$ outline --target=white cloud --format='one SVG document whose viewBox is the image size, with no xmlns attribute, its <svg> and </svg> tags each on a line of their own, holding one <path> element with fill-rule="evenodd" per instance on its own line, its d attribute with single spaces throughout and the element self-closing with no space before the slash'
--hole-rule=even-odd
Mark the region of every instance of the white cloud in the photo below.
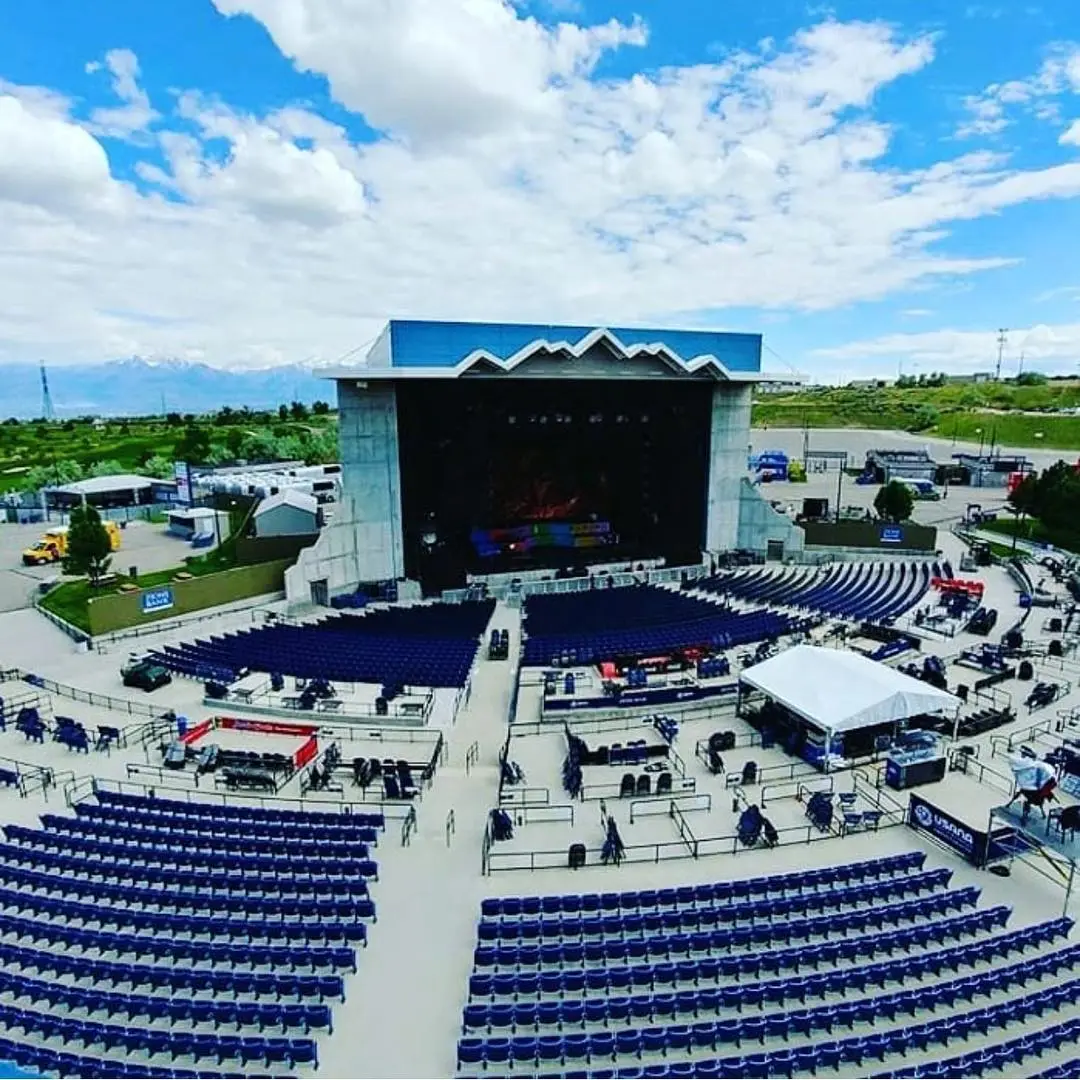
<svg viewBox="0 0 1080 1080">
<path fill-rule="evenodd" d="M 140 188 L 111 179 L 102 144 L 62 114 L 13 96 L 0 117 L 0 147 L 10 127 L 31 151 L 0 159 L 0 283 L 9 317 L 0 336 L 0 361 L 42 357 L 53 363 L 130 355 L 195 357 L 222 365 L 255 365 L 341 355 L 367 340 L 390 315 L 600 322 L 695 321 L 699 312 L 756 306 L 762 313 L 824 310 L 1002 266 L 1010 254 L 970 256 L 948 244 L 950 227 L 1031 200 L 1080 194 L 1080 163 L 1023 171 L 989 154 L 971 154 L 906 171 L 885 160 L 892 129 L 875 108 L 878 90 L 929 65 L 935 46 L 930 38 L 903 39 L 881 24 L 827 22 L 760 51 L 621 79 L 591 79 L 589 70 L 601 50 L 644 32 L 623 26 L 546 28 L 497 0 L 397 0 L 376 5 L 373 0 L 216 0 L 221 9 L 254 11 L 299 64 L 326 73 L 341 100 L 402 134 L 365 143 L 301 105 L 255 116 L 193 92 L 179 94 L 172 114 L 151 124 L 154 149 L 137 160 Z M 424 42 L 436 31 L 446 31 L 432 66 Z M 48 185 L 26 177 L 33 166 L 61 193 L 44 200 Z M 472 66 L 477 45 L 486 67 L 480 83 Z"/>
<path fill-rule="evenodd" d="M 942 329 L 924 333 L 894 334 L 848 343 L 841 346 L 814 350 L 811 357 L 833 368 L 839 362 L 854 362 L 859 369 L 894 370 L 898 361 L 917 365 L 924 371 L 943 370 L 953 372 L 994 370 L 997 356 L 997 331 L 975 331 Z M 1002 371 L 1014 371 L 1022 352 L 1026 368 L 1055 373 L 1075 372 L 1080 355 L 1080 323 L 1050 326 L 1042 324 L 1009 331 Z"/>
<path fill-rule="evenodd" d="M 928 317 L 934 314 L 932 310 L 924 308 L 909 308 L 901 311 L 901 316 L 908 318 L 923 318 Z"/>
<path fill-rule="evenodd" d="M 969 115 L 957 130 L 957 136 L 963 138 L 998 134 L 1011 125 L 1018 111 L 1028 111 L 1041 120 L 1056 121 L 1060 114 L 1059 97 L 1069 92 L 1080 93 L 1080 45 L 1068 44 L 1054 47 L 1037 72 L 1027 78 L 991 84 L 980 93 L 966 97 L 963 101 Z"/>
<path fill-rule="evenodd" d="M 12 249 L 18 239 L 33 241 L 29 235 L 2 228 L 9 222 L 3 208 L 4 202 L 21 206 L 20 215 L 28 208 L 65 213 L 84 208 L 98 210 L 113 191 L 108 159 L 100 144 L 79 126 L 57 114 L 52 105 L 38 111 L 22 97 L 0 94 L 0 208 L 0 235 L 4 235 L 4 248 Z"/>
<path fill-rule="evenodd" d="M 88 127 L 96 134 L 110 137 L 127 138 L 144 132 L 160 116 L 152 107 L 148 96 L 138 82 L 140 71 L 137 57 L 131 50 L 119 48 L 108 51 L 102 60 L 88 63 L 85 69 L 88 75 L 104 71 L 110 75 L 113 93 L 124 103 L 118 107 L 100 107 L 93 110 Z"/>
<path fill-rule="evenodd" d="M 1080 120 L 1076 120 L 1062 133 L 1058 140 L 1061 145 L 1080 146 Z"/>
<path fill-rule="evenodd" d="M 587 74 L 604 52 L 622 45 L 643 45 L 647 39 L 643 25 L 610 22 L 588 27 L 566 22 L 551 30 L 531 16 L 522 16 L 507 0 L 212 0 L 222 15 L 249 15 L 265 25 L 281 52 L 292 59 L 299 69 L 325 75 L 337 100 L 366 117 L 374 127 L 428 140 L 461 134 L 482 135 L 531 117 L 540 119 L 553 107 L 553 89 L 559 82 Z"/>
</svg>

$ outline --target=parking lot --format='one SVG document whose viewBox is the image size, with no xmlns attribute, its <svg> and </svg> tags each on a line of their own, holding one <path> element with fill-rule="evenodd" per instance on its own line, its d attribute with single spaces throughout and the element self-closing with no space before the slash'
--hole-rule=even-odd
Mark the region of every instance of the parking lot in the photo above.
<svg viewBox="0 0 1080 1080">
<path fill-rule="evenodd" d="M 21 552 L 36 543 L 49 526 L 43 524 L 21 525 L 5 523 L 0 525 L 0 611 L 10 611 L 31 606 L 41 583 L 57 577 L 63 572 L 58 564 L 35 567 L 22 566 Z M 134 565 L 141 573 L 181 566 L 185 557 L 194 553 L 187 542 L 165 533 L 165 525 L 133 520 L 122 531 L 122 546 L 113 556 L 113 569 L 125 573 Z"/>
<path fill-rule="evenodd" d="M 811 429 L 808 433 L 809 451 L 840 451 L 848 453 L 848 468 L 861 468 L 870 450 L 927 450 L 938 464 L 950 463 L 953 453 L 979 453 L 980 445 L 933 438 L 908 433 L 857 429 Z M 848 475 L 838 484 L 837 470 L 834 466 L 823 472 L 809 472 L 806 483 L 768 483 L 760 485 L 763 497 L 799 512 L 805 498 L 828 498 L 830 511 L 835 514 L 838 498 L 841 507 L 870 508 L 879 489 L 877 485 L 860 486 Z M 1000 510 L 1006 503 L 1006 488 L 951 486 L 940 501 L 916 501 L 913 520 L 926 525 L 947 526 L 963 518 L 968 504 L 977 504 L 986 510 Z M 800 429 L 760 428 L 751 431 L 751 451 L 780 450 L 801 462 L 804 450 L 804 432 Z M 996 452 L 1024 454 L 1039 471 L 1064 458 L 1071 461 L 1076 455 L 1062 451 L 1042 451 L 997 447 Z"/>
</svg>

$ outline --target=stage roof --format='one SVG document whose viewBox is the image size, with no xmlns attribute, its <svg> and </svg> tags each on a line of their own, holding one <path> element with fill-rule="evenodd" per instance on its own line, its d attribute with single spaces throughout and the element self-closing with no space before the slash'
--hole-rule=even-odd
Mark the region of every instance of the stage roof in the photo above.
<svg viewBox="0 0 1080 1080">
<path fill-rule="evenodd" d="M 957 697 L 854 652 L 799 644 L 743 672 L 739 681 L 763 692 L 802 718 L 827 731 L 842 732 L 899 720 L 926 713 L 952 712 L 961 705 Z"/>
<path fill-rule="evenodd" d="M 597 357 L 599 348 L 610 362 L 609 371 L 671 378 L 693 376 L 721 381 L 761 381 L 774 377 L 761 374 L 761 335 L 714 331 L 644 328 L 567 326 L 540 324 L 478 323 L 392 320 L 375 341 L 360 364 L 326 368 L 320 374 L 333 379 L 372 379 L 455 378 L 465 375 L 544 374 L 544 368 L 566 361 L 581 360 L 587 352 Z M 596 370 L 590 368 L 589 377 L 602 377 Z M 564 367 L 552 374 L 569 374 Z"/>
</svg>

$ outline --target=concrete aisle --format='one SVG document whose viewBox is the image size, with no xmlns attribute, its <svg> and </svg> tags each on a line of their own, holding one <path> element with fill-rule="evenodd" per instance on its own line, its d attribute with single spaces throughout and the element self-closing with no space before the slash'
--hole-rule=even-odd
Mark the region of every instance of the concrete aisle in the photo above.
<svg viewBox="0 0 1080 1080">
<path fill-rule="evenodd" d="M 472 692 L 449 736 L 450 754 L 418 808 L 418 829 L 407 848 L 401 846 L 400 825 L 395 822 L 388 830 L 379 848 L 380 881 L 372 887 L 379 917 L 369 934 L 370 946 L 360 954 L 360 973 L 350 981 L 347 1005 L 335 1010 L 335 1036 L 328 1041 L 321 1061 L 325 1076 L 412 1078 L 452 1076 L 455 1069 L 456 1043 L 475 941 L 475 929 L 486 884 L 481 876 L 481 846 L 488 811 L 497 803 L 498 756 L 506 734 L 506 715 L 520 644 L 518 611 L 499 607 L 492 625 L 510 629 L 510 661 L 493 662 L 486 659 L 486 639 L 473 677 Z M 466 774 L 466 754 L 475 741 L 479 746 L 479 762 Z M 452 810 L 457 828 L 447 844 L 446 821 Z"/>
</svg>

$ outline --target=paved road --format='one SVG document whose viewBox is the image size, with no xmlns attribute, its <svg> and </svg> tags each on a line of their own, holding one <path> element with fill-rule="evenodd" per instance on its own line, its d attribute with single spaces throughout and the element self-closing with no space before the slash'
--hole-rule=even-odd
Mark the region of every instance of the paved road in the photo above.
<svg viewBox="0 0 1080 1080">
<path fill-rule="evenodd" d="M 858 429 L 810 429 L 808 433 L 810 450 L 842 450 L 849 454 L 849 466 L 860 467 L 868 451 L 875 449 L 889 449 L 902 450 L 925 449 L 939 462 L 948 462 L 952 454 L 961 452 L 978 453 L 980 444 L 931 437 L 903 432 Z M 795 457 L 802 458 L 804 433 L 802 429 L 762 427 L 751 430 L 751 442 L 754 452 L 770 449 L 782 450 Z M 1039 470 L 1045 468 L 1060 460 L 1075 461 L 1079 455 L 1074 451 L 1059 451 L 1003 447 L 994 448 L 1004 454 L 1025 454 Z"/>
</svg>

